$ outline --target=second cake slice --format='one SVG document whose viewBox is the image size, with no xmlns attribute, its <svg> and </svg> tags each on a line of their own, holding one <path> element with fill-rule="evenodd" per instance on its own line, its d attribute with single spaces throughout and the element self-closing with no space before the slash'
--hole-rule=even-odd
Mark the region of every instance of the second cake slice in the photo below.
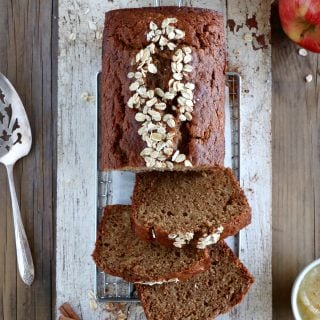
<svg viewBox="0 0 320 320">
<path fill-rule="evenodd" d="M 245 195 L 239 184 L 230 169 L 217 166 L 209 170 L 188 172 L 161 172 L 141 173 L 137 175 L 133 196 L 132 221 L 133 227 L 137 235 L 143 240 L 169 246 L 174 246 L 180 248 L 192 241 L 198 249 L 202 249 L 236 233 L 251 222 L 251 210 Z"/>
<path fill-rule="evenodd" d="M 241 301 L 247 293 L 254 280 L 253 276 L 250 273 L 225 243 L 221 240 L 217 245 L 210 248 L 211 265 L 209 270 L 203 273 L 198 275 L 187 281 L 179 283 L 171 283 L 158 286 L 153 286 L 137 285 L 137 290 L 148 320 L 207 320 L 212 319 L 228 311 Z"/>
</svg>

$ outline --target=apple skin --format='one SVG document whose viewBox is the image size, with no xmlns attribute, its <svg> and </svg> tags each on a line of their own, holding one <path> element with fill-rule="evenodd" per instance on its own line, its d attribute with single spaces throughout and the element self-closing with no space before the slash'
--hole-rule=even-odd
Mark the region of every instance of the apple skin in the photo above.
<svg viewBox="0 0 320 320">
<path fill-rule="evenodd" d="M 279 12 L 282 28 L 289 38 L 302 47 L 313 52 L 320 53 L 320 0 L 279 0 Z"/>
</svg>

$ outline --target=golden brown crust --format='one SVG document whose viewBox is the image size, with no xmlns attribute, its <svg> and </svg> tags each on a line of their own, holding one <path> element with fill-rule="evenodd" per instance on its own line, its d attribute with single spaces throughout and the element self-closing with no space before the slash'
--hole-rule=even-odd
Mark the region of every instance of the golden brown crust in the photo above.
<svg viewBox="0 0 320 320">
<path fill-rule="evenodd" d="M 185 31 L 187 36 L 181 41 L 181 45 L 192 46 L 193 64 L 194 71 L 190 74 L 190 79 L 196 86 L 194 93 L 196 101 L 192 121 L 180 128 L 181 135 L 178 143 L 180 151 L 186 154 L 195 167 L 210 166 L 216 163 L 223 164 L 224 158 L 224 104 L 225 82 L 225 49 L 223 16 L 213 11 L 193 8 L 162 7 L 157 8 L 123 9 L 106 12 L 106 16 L 103 43 L 102 74 L 102 103 L 100 113 L 100 170 L 106 170 L 117 169 L 140 170 L 145 168 L 145 164 L 139 152 L 144 148 L 144 144 L 137 132 L 140 126 L 134 119 L 135 111 L 128 108 L 126 104 L 131 94 L 129 88 L 131 80 L 127 78 L 127 73 L 133 70 L 130 61 L 140 49 L 147 45 L 146 35 L 150 20 L 158 23 L 167 17 L 174 17 L 178 18 L 177 27 Z M 163 71 L 156 75 L 161 83 L 167 83 L 172 73 Z"/>
</svg>

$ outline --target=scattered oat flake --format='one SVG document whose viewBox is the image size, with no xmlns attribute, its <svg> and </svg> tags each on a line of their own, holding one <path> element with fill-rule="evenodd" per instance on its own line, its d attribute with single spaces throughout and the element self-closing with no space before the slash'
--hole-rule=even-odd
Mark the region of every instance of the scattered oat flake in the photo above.
<svg viewBox="0 0 320 320">
<path fill-rule="evenodd" d="M 244 35 L 244 40 L 247 42 L 252 42 L 253 40 L 252 34 L 250 33 L 248 33 Z"/>
<path fill-rule="evenodd" d="M 157 67 L 153 64 L 149 64 L 148 67 L 148 71 L 151 73 L 156 74 L 157 72 Z"/>
<path fill-rule="evenodd" d="M 101 40 L 103 36 L 102 32 L 98 31 L 97 31 L 95 35 L 95 36 L 97 40 Z"/>
<path fill-rule="evenodd" d="M 122 310 L 119 310 L 117 314 L 117 318 L 115 319 L 120 320 L 126 320 L 127 318 L 127 317 Z"/>
<path fill-rule="evenodd" d="M 76 39 L 76 34 L 75 33 L 71 33 L 69 36 L 69 41 L 75 41 Z"/>
<path fill-rule="evenodd" d="M 178 151 L 177 149 L 172 157 L 172 161 L 175 161 L 179 154 L 179 149 Z"/>
<path fill-rule="evenodd" d="M 305 77 L 305 81 L 309 83 L 313 81 L 313 77 L 312 74 L 309 74 Z"/>
<path fill-rule="evenodd" d="M 177 163 L 180 163 L 185 161 L 186 160 L 186 156 L 183 154 L 179 154 L 174 161 Z"/>
<path fill-rule="evenodd" d="M 308 55 L 308 51 L 306 49 L 302 48 L 301 47 L 298 51 L 298 53 L 300 56 L 304 56 L 304 57 Z"/>
<path fill-rule="evenodd" d="M 89 29 L 93 31 L 97 31 L 97 27 L 95 23 L 93 21 L 89 20 L 88 23 Z"/>
<path fill-rule="evenodd" d="M 95 299 L 90 299 L 89 301 L 90 309 L 92 310 L 96 310 L 98 307 L 97 303 Z"/>
<path fill-rule="evenodd" d="M 119 310 L 123 313 L 127 313 L 127 310 L 126 312 L 127 308 L 127 304 L 123 303 L 118 303 L 118 310 Z"/>
<path fill-rule="evenodd" d="M 184 163 L 185 167 L 192 167 L 192 163 L 188 160 L 185 160 Z"/>
<path fill-rule="evenodd" d="M 110 312 L 115 310 L 116 309 L 115 304 L 111 303 L 106 303 L 105 307 L 106 311 L 109 311 Z"/>
<path fill-rule="evenodd" d="M 89 298 L 96 299 L 96 297 L 93 291 L 92 290 L 88 290 L 87 293 Z"/>
<path fill-rule="evenodd" d="M 81 95 L 81 99 L 87 102 L 90 102 L 94 100 L 94 96 L 89 94 L 88 92 L 83 92 Z"/>
</svg>

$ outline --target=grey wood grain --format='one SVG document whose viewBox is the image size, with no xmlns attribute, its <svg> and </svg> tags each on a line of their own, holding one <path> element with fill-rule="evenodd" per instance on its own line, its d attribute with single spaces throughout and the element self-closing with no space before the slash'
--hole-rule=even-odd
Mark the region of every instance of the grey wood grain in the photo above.
<svg viewBox="0 0 320 320">
<path fill-rule="evenodd" d="M 227 30 L 228 66 L 229 70 L 239 72 L 242 78 L 242 85 L 240 113 L 240 183 L 246 193 L 252 209 L 252 220 L 250 225 L 241 232 L 240 258 L 253 274 L 255 278 L 255 282 L 245 299 L 230 314 L 232 319 L 251 319 L 260 320 L 271 319 L 272 315 L 271 260 L 272 240 L 271 223 L 271 112 L 271 46 L 269 42 L 270 28 L 269 22 L 271 1 L 251 0 L 238 0 L 236 1 L 227 1 Z"/>
<path fill-rule="evenodd" d="M 297 54 L 298 47 L 287 39 L 280 28 L 276 8 L 273 13 L 273 52 L 272 56 L 273 78 L 273 218 L 273 319 L 293 319 L 290 304 L 290 293 L 295 278 L 304 266 L 319 256 L 319 219 L 320 215 L 319 198 L 320 163 L 320 142 L 319 95 L 320 83 L 318 77 L 320 60 L 318 55 L 309 53 L 307 57 L 303 57 Z M 314 82 L 308 83 L 304 79 L 307 74 L 313 74 Z"/>
<path fill-rule="evenodd" d="M 5 320 L 46 319 L 51 319 L 52 300 L 53 222 L 53 191 L 52 187 L 53 177 L 53 161 L 52 152 L 55 141 L 53 133 L 52 100 L 52 39 L 51 35 L 52 7 L 52 1 L 47 0 L 43 1 L 0 0 L 0 70 L 11 80 L 21 97 L 25 105 L 32 129 L 33 137 L 33 145 L 30 155 L 17 163 L 15 170 L 16 183 L 23 220 L 33 255 L 36 272 L 35 282 L 31 288 L 26 287 L 17 275 L 10 201 L 4 169 L 0 169 L 0 305 L 0 318 Z"/>
<path fill-rule="evenodd" d="M 0 168 L 0 179 L 1 187 L 0 198 L 1 204 L 0 227 L 1 228 L 0 237 L 1 266 L 0 273 L 0 288 L 2 296 L 0 308 L 0 316 L 4 319 L 16 319 L 16 305 L 17 301 L 16 292 L 16 266 L 15 251 L 13 231 L 13 226 L 11 216 L 10 198 L 7 181 L 6 173 L 2 165 Z M 7 55 L 8 35 L 7 31 L 9 26 L 9 20 L 7 15 L 8 9 L 8 3 L 2 0 L 0 8 L 0 53 L 0 71 L 7 73 L 8 67 Z"/>
</svg>

